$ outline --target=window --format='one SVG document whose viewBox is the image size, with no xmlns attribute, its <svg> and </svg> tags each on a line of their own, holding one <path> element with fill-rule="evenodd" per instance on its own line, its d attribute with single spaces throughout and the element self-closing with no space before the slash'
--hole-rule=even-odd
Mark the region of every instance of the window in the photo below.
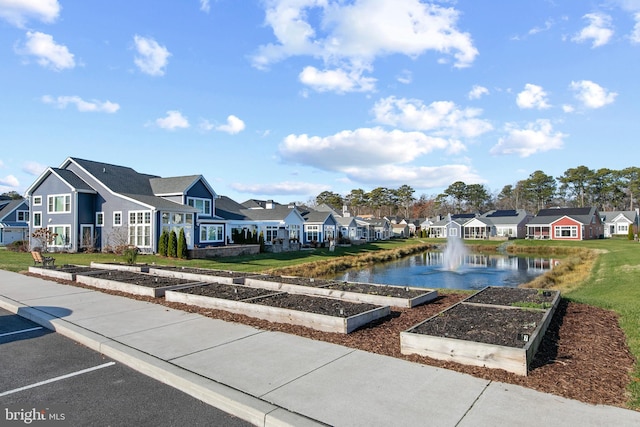
<svg viewBox="0 0 640 427">
<path fill-rule="evenodd" d="M 296 225 L 290 225 L 289 228 L 289 238 L 292 239 L 299 239 L 300 237 L 300 225 L 294 224 Z"/>
<path fill-rule="evenodd" d="M 187 197 L 187 204 L 197 209 L 199 215 L 208 216 L 212 216 L 211 209 L 211 199 L 207 199 Z"/>
<path fill-rule="evenodd" d="M 42 204 L 42 196 L 34 196 L 33 199 L 33 206 L 41 206 Z"/>
<path fill-rule="evenodd" d="M 118 211 L 113 213 L 113 225 L 116 226 L 121 226 L 122 224 L 122 212 L 120 211 Z"/>
<path fill-rule="evenodd" d="M 54 236 L 53 240 L 50 246 L 55 247 L 62 247 L 69 246 L 70 240 L 70 229 L 71 229 L 70 225 L 56 225 L 54 226 L 49 226 L 48 229 Z"/>
<path fill-rule="evenodd" d="M 34 228 L 38 228 L 42 227 L 42 212 L 34 212 L 33 215 L 33 226 Z"/>
<path fill-rule="evenodd" d="M 318 242 L 319 240 L 319 226 L 315 225 L 310 225 L 306 227 L 306 241 L 313 241 Z"/>
<path fill-rule="evenodd" d="M 151 247 L 151 211 L 129 211 L 129 244 L 139 247 Z"/>
<path fill-rule="evenodd" d="M 193 241 L 193 221 L 194 213 L 189 213 L 161 212 L 161 231 L 165 231 L 168 233 L 174 231 L 178 237 L 181 228 L 184 230 L 186 240 L 189 248 L 192 247 Z"/>
<path fill-rule="evenodd" d="M 266 226 L 265 229 L 265 242 L 271 243 L 273 240 L 277 238 L 277 234 L 278 228 L 277 226 Z"/>
<path fill-rule="evenodd" d="M 24 222 L 28 222 L 29 216 L 29 211 L 17 211 L 16 213 L 17 217 L 17 221 Z"/>
<path fill-rule="evenodd" d="M 71 200 L 71 196 L 67 194 L 68 195 L 56 195 L 48 196 L 48 213 L 68 213 L 72 211 L 70 206 Z"/>
<path fill-rule="evenodd" d="M 101 227 L 104 226 L 104 213 L 102 212 L 97 212 L 96 215 L 96 225 L 97 227 Z"/>
<path fill-rule="evenodd" d="M 628 225 L 626 224 L 618 224 L 618 233 L 624 233 L 628 232 Z"/>
<path fill-rule="evenodd" d="M 577 226 L 555 226 L 554 232 L 557 239 L 558 238 L 576 238 L 578 234 L 577 233 Z"/>
<path fill-rule="evenodd" d="M 224 242 L 224 225 L 202 225 L 200 228 L 200 242 Z"/>
</svg>

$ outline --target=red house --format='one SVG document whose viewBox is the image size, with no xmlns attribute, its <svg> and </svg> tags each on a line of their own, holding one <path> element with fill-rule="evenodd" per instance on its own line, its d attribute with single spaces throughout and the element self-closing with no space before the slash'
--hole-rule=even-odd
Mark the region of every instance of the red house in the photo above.
<svg viewBox="0 0 640 427">
<path fill-rule="evenodd" d="M 527 225 L 527 233 L 526 238 L 537 239 L 566 240 L 582 240 L 603 238 L 604 234 L 604 226 L 596 207 L 585 207 L 583 208 L 554 208 L 541 210 Z"/>
</svg>

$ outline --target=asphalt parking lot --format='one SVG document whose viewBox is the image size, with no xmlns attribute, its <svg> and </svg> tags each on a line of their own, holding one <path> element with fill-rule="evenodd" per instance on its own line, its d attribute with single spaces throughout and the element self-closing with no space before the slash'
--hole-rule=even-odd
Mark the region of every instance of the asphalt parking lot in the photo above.
<svg viewBox="0 0 640 427">
<path fill-rule="evenodd" d="M 249 426 L 247 422 L 234 417 L 173 388 L 148 377 L 58 334 L 0 308 L 0 426 L 22 425 L 87 426 Z"/>
</svg>

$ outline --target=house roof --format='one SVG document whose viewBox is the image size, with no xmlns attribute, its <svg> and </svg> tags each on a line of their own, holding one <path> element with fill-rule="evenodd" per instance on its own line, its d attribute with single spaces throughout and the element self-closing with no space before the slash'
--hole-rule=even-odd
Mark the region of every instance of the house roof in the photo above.
<svg viewBox="0 0 640 427">
<path fill-rule="evenodd" d="M 270 209 L 258 208 L 249 208 L 242 204 L 238 203 L 226 196 L 221 196 L 216 202 L 216 215 L 228 220 L 263 221 L 283 221 L 296 209 L 280 204 L 274 203 L 274 207 Z"/>
<path fill-rule="evenodd" d="M 523 209 L 519 209 L 517 210 L 492 210 L 486 213 L 480 217 L 483 221 L 483 222 L 494 225 L 511 225 L 518 224 L 522 221 L 528 216 L 527 212 Z"/>
<path fill-rule="evenodd" d="M 64 169 L 54 168 L 50 168 L 51 172 L 56 175 L 74 189 L 78 191 L 95 193 L 95 190 L 87 183 L 78 176 L 72 171 Z"/>
<path fill-rule="evenodd" d="M 541 209 L 538 213 L 527 225 L 548 225 L 565 216 L 583 224 L 590 224 L 598 209 L 594 207 L 584 207 L 582 208 L 559 208 Z"/>
<path fill-rule="evenodd" d="M 7 216 L 17 209 L 26 202 L 24 199 L 16 199 L 14 200 L 9 200 L 5 202 L 3 200 L 1 205 L 0 203 L 0 222 Z M 29 208 L 25 204 L 25 210 Z"/>
<path fill-rule="evenodd" d="M 66 168 L 70 162 L 74 162 L 86 171 L 113 192 L 123 194 L 154 195 L 150 181 L 151 178 L 160 178 L 155 175 L 142 174 L 129 167 L 122 166 L 70 157 L 63 164 L 60 168 Z"/>
<path fill-rule="evenodd" d="M 185 194 L 191 186 L 192 186 L 203 176 L 199 175 L 187 175 L 189 176 L 170 177 L 164 178 L 160 177 L 154 178 L 150 178 L 149 180 L 152 190 L 155 195 L 174 195 Z"/>
<path fill-rule="evenodd" d="M 603 222 L 611 222 L 615 220 L 620 217 L 621 218 L 623 217 L 631 223 L 637 223 L 637 211 L 606 211 L 604 212 L 599 212 Z"/>
</svg>

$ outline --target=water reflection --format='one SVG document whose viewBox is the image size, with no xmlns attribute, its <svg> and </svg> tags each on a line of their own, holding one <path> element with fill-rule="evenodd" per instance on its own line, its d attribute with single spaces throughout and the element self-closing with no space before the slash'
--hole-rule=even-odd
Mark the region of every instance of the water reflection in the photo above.
<svg viewBox="0 0 640 427">
<path fill-rule="evenodd" d="M 532 280 L 539 275 L 550 269 L 557 263 L 557 259 L 538 257 L 529 257 L 488 254 L 466 254 L 460 267 L 454 270 L 450 270 L 444 267 L 446 260 L 442 251 L 428 251 L 421 254 L 409 257 L 396 261 L 377 265 L 367 268 L 347 271 L 334 277 L 340 280 L 431 288 L 470 289 L 481 289 L 487 286 L 517 286 Z"/>
</svg>

